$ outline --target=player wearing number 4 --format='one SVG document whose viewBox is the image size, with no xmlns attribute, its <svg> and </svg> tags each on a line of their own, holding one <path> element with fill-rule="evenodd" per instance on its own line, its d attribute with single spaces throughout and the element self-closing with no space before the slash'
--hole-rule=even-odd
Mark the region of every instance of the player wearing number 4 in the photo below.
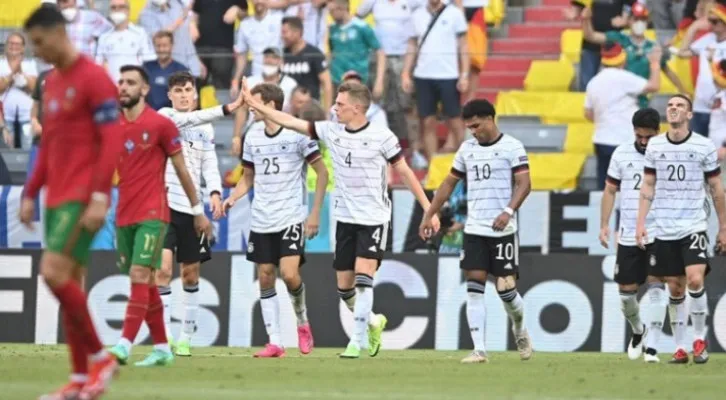
<svg viewBox="0 0 726 400">
<path fill-rule="evenodd" d="M 389 129 L 369 123 L 365 115 L 371 101 L 371 94 L 366 86 L 356 82 L 344 82 L 338 90 L 334 110 L 340 123 L 325 121 L 310 123 L 287 114 L 266 105 L 250 92 L 243 80 L 243 94 L 248 105 L 266 119 L 324 142 L 329 150 L 334 163 L 335 189 L 332 201 L 336 222 L 336 242 L 333 265 L 336 271 L 339 295 L 353 313 L 355 322 L 354 334 L 346 349 L 340 356 L 344 358 L 359 358 L 362 349 L 367 349 L 370 356 L 376 356 L 381 347 L 381 337 L 387 321 L 384 315 L 373 315 L 373 277 L 381 263 L 387 242 L 387 236 L 391 213 L 391 204 L 387 190 L 387 164 L 391 164 L 414 194 L 425 211 L 430 205 L 420 184 L 404 160 L 402 151 L 396 137 Z M 435 217 L 431 228 L 438 231 L 439 221 Z"/>
<path fill-rule="evenodd" d="M 524 302 L 516 288 L 516 280 L 519 276 L 517 226 L 514 214 L 528 195 L 531 187 L 527 154 L 521 142 L 514 138 L 499 131 L 495 123 L 495 108 L 486 100 L 472 100 L 463 107 L 462 116 L 466 125 L 475 137 L 464 142 L 456 153 L 450 174 L 436 192 L 430 208 L 423 215 L 419 234 L 426 240 L 429 236 L 432 220 L 449 197 L 459 180 L 466 179 L 467 190 L 468 214 L 464 232 L 464 241 L 460 259 L 460 268 L 465 271 L 467 290 L 466 314 L 475 351 L 463 359 L 461 363 L 487 363 L 488 359 L 485 347 L 486 310 L 484 294 L 488 275 L 495 276 L 497 290 L 511 321 L 516 344 L 522 360 L 529 360 L 532 355 L 532 344 L 524 324 Z"/>
<path fill-rule="evenodd" d="M 627 351 L 630 359 L 637 360 L 646 348 L 644 358 L 647 363 L 658 363 L 657 348 L 666 311 L 665 302 L 667 296 L 662 278 L 656 276 L 656 259 L 653 241 L 655 237 L 655 217 L 653 211 L 648 214 L 646 224 L 649 234 L 649 240 L 644 249 L 638 248 L 635 235 L 638 207 L 643 176 L 646 149 L 651 138 L 658 134 L 660 126 L 660 115 L 656 110 L 648 108 L 639 110 L 633 116 L 632 121 L 636 137 L 635 143 L 624 143 L 616 148 L 612 156 L 607 173 L 606 184 L 601 203 L 601 226 L 599 240 L 604 247 L 608 249 L 610 237 L 610 218 L 615 201 L 616 194 L 620 190 L 620 211 L 617 256 L 614 273 L 614 279 L 619 285 L 621 309 L 633 332 Z M 638 287 L 647 281 L 648 290 L 650 326 L 648 330 L 641 320 L 640 309 L 637 298 Z"/>
<path fill-rule="evenodd" d="M 686 286 L 691 299 L 689 310 L 695 336 L 693 344 L 693 361 L 698 364 L 706 363 L 708 359 L 706 336 L 706 321 L 708 313 L 708 304 L 704 284 L 705 276 L 709 271 L 707 230 L 708 226 L 707 197 L 705 188 L 707 183 L 719 221 L 717 251 L 721 250 L 726 243 L 726 207 L 716 148 L 710 139 L 689 130 L 688 126 L 692 116 L 692 103 L 688 97 L 676 95 L 669 99 L 667 106 L 667 120 L 670 126 L 666 134 L 651 138 L 645 153 L 644 176 L 640 191 L 635 243 L 644 248 L 648 240 L 646 218 L 652 205 L 656 223 L 655 242 L 656 270 L 654 274 L 665 278 L 670 290 L 670 300 L 668 311 L 677 349 L 669 363 L 684 364 L 689 362 L 685 339 L 688 317 L 685 301 Z"/>
<path fill-rule="evenodd" d="M 318 145 L 315 141 L 283 127 L 253 111 L 255 122 L 264 121 L 264 125 L 257 124 L 245 135 L 243 147 L 242 162 L 245 168 L 244 175 L 231 195 L 223 204 L 223 211 L 230 207 L 254 186 L 255 194 L 252 204 L 252 216 L 247 255 L 247 259 L 256 264 L 259 278 L 261 311 L 270 342 L 255 357 L 268 358 L 283 357 L 285 352 L 281 342 L 278 299 L 275 287 L 277 266 L 290 294 L 297 318 L 299 351 L 303 354 L 311 353 L 313 346 L 313 336 L 307 316 L 305 297 L 305 286 L 300 275 L 300 268 L 305 262 L 304 250 L 305 237 L 312 238 L 317 234 L 321 208 L 328 180 L 327 169 L 322 161 Z M 277 110 L 282 110 L 285 95 L 278 85 L 264 83 L 255 86 L 251 92 L 255 99 Z M 314 204 L 307 220 L 306 161 L 312 166 L 317 175 Z"/>
</svg>

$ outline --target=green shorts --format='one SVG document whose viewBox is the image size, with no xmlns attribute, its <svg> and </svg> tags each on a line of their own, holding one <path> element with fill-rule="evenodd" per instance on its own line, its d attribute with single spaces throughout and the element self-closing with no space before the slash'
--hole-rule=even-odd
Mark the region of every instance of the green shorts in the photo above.
<svg viewBox="0 0 726 400">
<path fill-rule="evenodd" d="M 159 269 L 161 265 L 161 255 L 167 230 L 167 223 L 157 220 L 147 220 L 131 225 L 116 228 L 117 250 L 118 256 L 117 265 L 122 272 L 128 273 L 132 265 L 140 266 Z"/>
<path fill-rule="evenodd" d="M 68 202 L 55 207 L 49 207 L 45 209 L 44 217 L 45 223 L 46 250 L 51 252 L 65 255 L 70 257 L 80 264 L 86 266 L 89 260 L 91 244 L 92 244 L 95 234 L 87 231 L 82 226 L 80 222 L 81 216 L 85 209 L 86 205 L 80 202 Z"/>
</svg>

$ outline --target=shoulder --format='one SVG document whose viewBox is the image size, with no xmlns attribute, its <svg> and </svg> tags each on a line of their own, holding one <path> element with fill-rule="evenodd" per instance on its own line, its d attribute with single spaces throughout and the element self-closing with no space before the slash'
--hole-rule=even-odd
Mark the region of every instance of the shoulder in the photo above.
<svg viewBox="0 0 726 400">
<path fill-rule="evenodd" d="M 479 146 L 477 141 L 474 137 L 469 139 L 465 140 L 460 146 L 458 150 L 460 152 L 465 152 L 470 151 L 478 147 Z"/>
<path fill-rule="evenodd" d="M 307 44 L 306 45 L 301 53 L 304 54 L 316 54 L 323 55 L 322 51 L 313 45 Z M 332 28 L 335 25 L 331 25 Z"/>
<path fill-rule="evenodd" d="M 115 30 L 112 30 L 101 34 L 98 39 L 99 44 L 104 43 L 110 40 L 116 32 Z"/>
<path fill-rule="evenodd" d="M 516 138 L 512 136 L 507 134 L 503 134 L 503 136 L 500 142 L 501 145 L 511 149 L 520 148 L 524 149 L 524 146 L 522 142 Z"/>
<path fill-rule="evenodd" d="M 355 27 L 359 29 L 363 29 L 370 28 L 370 26 L 363 20 L 357 17 L 353 17 L 351 21 L 351 26 Z"/>
<path fill-rule="evenodd" d="M 88 57 L 89 56 L 82 55 L 82 60 L 79 64 L 79 69 L 84 77 L 93 77 L 94 79 L 95 80 L 87 79 L 84 80 L 92 85 L 89 86 L 92 86 L 97 83 L 98 83 L 95 79 L 100 79 L 102 78 L 110 81 L 110 78 L 106 70 L 103 66 L 97 64 Z"/>
<path fill-rule="evenodd" d="M 173 108 L 169 107 L 164 107 L 160 109 L 156 112 L 160 115 L 169 118 L 171 118 L 176 112 Z"/>
<path fill-rule="evenodd" d="M 700 134 L 694 132 L 691 133 L 691 137 L 688 141 L 692 146 L 701 149 L 705 152 L 709 152 L 715 150 L 715 146 L 712 140 Z"/>
<path fill-rule="evenodd" d="M 142 63 L 142 67 L 146 70 L 149 71 L 147 70 L 155 69 L 158 65 L 158 61 L 154 60 L 152 61 L 146 61 Z"/>
</svg>

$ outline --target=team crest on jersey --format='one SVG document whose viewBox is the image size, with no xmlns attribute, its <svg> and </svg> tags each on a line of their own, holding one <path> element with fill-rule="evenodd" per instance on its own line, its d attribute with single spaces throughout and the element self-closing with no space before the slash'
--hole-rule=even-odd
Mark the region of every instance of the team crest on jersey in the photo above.
<svg viewBox="0 0 726 400">
<path fill-rule="evenodd" d="M 70 100 L 71 99 L 75 97 L 76 91 L 73 87 L 68 87 L 65 93 L 66 98 Z"/>
<path fill-rule="evenodd" d="M 54 113 L 58 112 L 59 108 L 59 102 L 55 99 L 51 99 L 49 102 L 48 107 L 49 111 L 53 113 Z"/>
<path fill-rule="evenodd" d="M 128 152 L 131 153 L 133 150 L 135 146 L 134 142 L 130 139 L 128 139 L 125 143 L 125 147 Z"/>
</svg>

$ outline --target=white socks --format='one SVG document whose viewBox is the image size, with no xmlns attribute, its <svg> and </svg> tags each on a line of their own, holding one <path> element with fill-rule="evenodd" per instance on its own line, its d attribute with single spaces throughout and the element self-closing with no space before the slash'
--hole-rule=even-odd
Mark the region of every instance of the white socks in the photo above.
<svg viewBox="0 0 726 400">
<path fill-rule="evenodd" d="M 637 290 L 633 291 L 628 291 L 620 290 L 621 309 L 626 320 L 630 323 L 633 333 L 637 335 L 642 335 L 644 332 L 644 326 L 641 320 L 639 310 L 639 306 L 637 298 Z"/>
<path fill-rule="evenodd" d="M 685 295 L 679 298 L 670 297 L 668 308 L 668 312 L 671 325 L 671 329 L 673 333 L 677 349 L 682 349 L 686 351 L 685 341 L 687 324 L 688 315 L 685 303 Z"/>
<path fill-rule="evenodd" d="M 353 342 L 359 345 L 360 348 L 368 348 L 368 329 L 369 317 L 372 311 L 373 303 L 373 278 L 365 274 L 356 274 L 355 280 L 356 284 L 356 298 L 353 312 L 355 321 Z"/>
<path fill-rule="evenodd" d="M 292 301 L 293 308 L 297 318 L 297 323 L 298 327 L 304 325 L 308 323 L 307 311 L 306 307 L 305 294 L 305 286 L 302 282 L 298 288 L 292 290 L 288 288 Z"/>
<path fill-rule="evenodd" d="M 524 303 L 522 298 L 515 287 L 514 288 L 498 292 L 499 296 L 503 303 L 504 307 L 512 322 L 514 336 L 518 337 L 522 335 L 524 331 Z"/>
<path fill-rule="evenodd" d="M 467 290 L 466 313 L 471 336 L 475 351 L 480 351 L 485 352 L 486 317 L 485 294 L 485 283 L 473 280 L 467 280 Z"/>
<path fill-rule="evenodd" d="M 338 288 L 338 293 L 340 298 L 346 305 L 348 309 L 352 312 L 354 312 L 356 301 L 356 289 L 342 289 Z M 378 327 L 379 323 L 378 316 L 371 311 L 368 318 L 369 326 L 374 327 Z"/>
<path fill-rule="evenodd" d="M 662 329 L 666 313 L 666 303 L 667 295 L 664 283 L 648 283 L 648 293 L 650 301 L 648 308 L 649 324 L 650 328 L 646 340 L 646 347 L 651 348 L 657 351 L 662 331 Z"/>
<path fill-rule="evenodd" d="M 694 330 L 695 339 L 705 340 L 707 332 L 706 321 L 708 314 L 708 302 L 705 287 L 702 287 L 698 290 L 693 291 L 689 289 L 688 292 L 691 298 L 690 307 L 690 315 Z"/>
<path fill-rule="evenodd" d="M 260 302 L 263 319 L 270 344 L 282 347 L 280 331 L 279 314 L 279 302 L 276 289 L 273 287 L 269 289 L 260 289 Z"/>
<path fill-rule="evenodd" d="M 183 286 L 183 296 L 182 301 L 184 309 L 184 316 L 181 335 L 180 336 L 179 341 L 190 341 L 196 329 L 196 324 L 198 309 L 198 293 L 199 289 L 198 284 L 188 286 Z"/>
<path fill-rule="evenodd" d="M 167 338 L 172 338 L 173 336 L 171 333 L 170 325 L 171 323 L 171 318 L 172 292 L 170 286 L 157 286 L 162 301 L 163 307 L 164 322 L 166 333 Z"/>
</svg>

